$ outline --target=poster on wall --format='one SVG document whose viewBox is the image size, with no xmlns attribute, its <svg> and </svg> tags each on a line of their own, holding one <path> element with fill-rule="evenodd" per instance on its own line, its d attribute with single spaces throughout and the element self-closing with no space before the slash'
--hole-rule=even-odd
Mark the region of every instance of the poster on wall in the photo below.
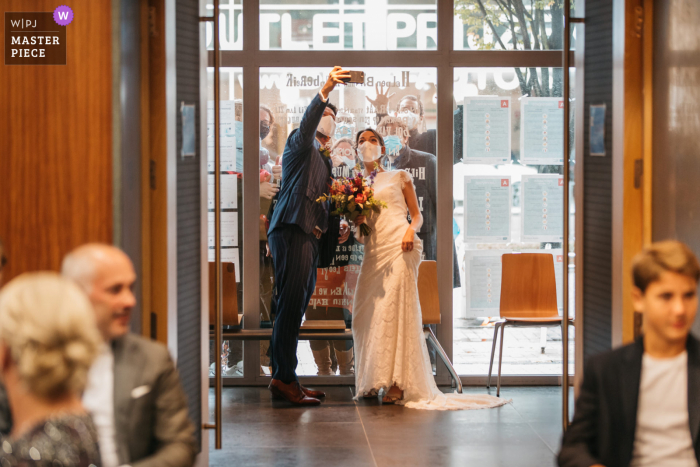
<svg viewBox="0 0 700 467">
<path fill-rule="evenodd" d="M 521 230 L 523 242 L 563 242 L 563 176 L 556 174 L 541 174 L 539 175 L 523 175 L 521 186 Z"/>
<path fill-rule="evenodd" d="M 238 246 L 238 212 L 221 212 L 221 247 L 233 247 Z M 208 212 L 208 247 L 215 247 L 214 234 L 215 212 Z"/>
<path fill-rule="evenodd" d="M 502 255 L 513 252 L 509 250 L 473 250 L 466 252 L 465 258 L 466 294 L 466 304 L 465 317 L 470 318 L 499 316 L 500 310 Z"/>
<path fill-rule="evenodd" d="M 547 165 L 563 165 L 564 102 L 562 98 L 538 97 L 522 97 L 521 102 L 521 114 L 520 145 L 521 149 L 520 162 L 524 164 Z"/>
<path fill-rule="evenodd" d="M 237 191 L 238 177 L 234 174 L 221 174 L 221 209 L 237 209 Z M 213 210 L 215 205 L 215 174 L 209 174 L 207 178 L 208 182 L 208 209 Z"/>
<path fill-rule="evenodd" d="M 511 239 L 511 218 L 510 214 L 512 195 L 511 176 L 464 176 L 464 242 L 469 243 L 487 242 L 494 243 L 508 243 Z"/>
<path fill-rule="evenodd" d="M 564 264 L 563 249 L 523 249 L 521 253 L 527 253 L 548 254 L 552 255 L 555 272 L 555 276 L 557 297 L 557 306 L 560 315 L 563 315 L 563 282 Z"/>
<path fill-rule="evenodd" d="M 221 259 L 222 263 L 234 263 L 235 270 L 236 282 L 240 283 L 240 271 L 239 267 L 240 261 L 240 252 L 239 248 L 221 248 Z M 208 252 L 208 262 L 215 262 L 215 247 L 209 247 Z"/>
<path fill-rule="evenodd" d="M 600 104 L 598 105 L 590 105 L 590 120 L 589 143 L 590 156 L 606 156 L 605 143 L 605 131 L 606 109 L 606 104 Z"/>
<path fill-rule="evenodd" d="M 509 97 L 465 97 L 464 102 L 464 148 L 463 163 L 491 164 L 501 164 L 511 161 L 511 102 Z"/>
<path fill-rule="evenodd" d="M 220 101 L 220 158 L 222 171 L 236 171 L 236 138 L 235 113 L 234 102 L 229 100 Z M 214 162 L 215 158 L 214 147 L 214 101 L 208 101 L 207 114 L 207 168 L 208 172 L 214 172 Z"/>
</svg>

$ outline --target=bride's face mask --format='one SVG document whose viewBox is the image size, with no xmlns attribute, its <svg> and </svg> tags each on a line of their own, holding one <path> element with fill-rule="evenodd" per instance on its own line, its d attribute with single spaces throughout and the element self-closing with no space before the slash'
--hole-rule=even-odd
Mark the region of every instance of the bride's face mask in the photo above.
<svg viewBox="0 0 700 467">
<path fill-rule="evenodd" d="M 363 161 L 367 164 L 376 161 L 380 159 L 382 154 L 381 147 L 377 144 L 375 144 L 369 141 L 364 141 L 358 148 L 358 152 Z"/>
</svg>

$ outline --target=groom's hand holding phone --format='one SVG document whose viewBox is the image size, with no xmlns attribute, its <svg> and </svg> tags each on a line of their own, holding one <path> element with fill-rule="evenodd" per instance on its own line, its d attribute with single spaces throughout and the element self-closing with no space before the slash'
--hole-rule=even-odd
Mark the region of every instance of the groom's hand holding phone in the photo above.
<svg viewBox="0 0 700 467">
<path fill-rule="evenodd" d="M 324 85 L 321 90 L 321 94 L 324 99 L 328 99 L 330 92 L 334 89 L 337 84 L 346 84 L 346 80 L 351 77 L 348 71 L 339 66 L 335 66 L 330 73 L 327 81 Z"/>
</svg>

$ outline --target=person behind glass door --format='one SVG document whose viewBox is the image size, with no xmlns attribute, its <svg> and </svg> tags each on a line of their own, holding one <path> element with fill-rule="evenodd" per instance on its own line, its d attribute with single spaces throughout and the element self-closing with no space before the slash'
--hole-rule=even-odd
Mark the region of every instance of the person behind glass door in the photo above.
<svg viewBox="0 0 700 467">
<path fill-rule="evenodd" d="M 260 104 L 259 120 L 259 133 L 261 146 L 260 170 L 260 227 L 259 237 L 260 275 L 260 306 L 262 322 L 271 322 L 271 316 L 270 309 L 274 283 L 274 270 L 271 259 L 267 253 L 267 229 L 268 215 L 272 201 L 279 191 L 278 185 L 273 179 L 276 173 L 281 176 L 281 167 L 272 164 L 269 158 L 269 151 L 262 146 L 262 142 L 271 133 L 271 129 L 275 122 L 275 118 L 270 107 L 265 104 Z M 263 154 L 264 149 L 267 159 Z"/>
<path fill-rule="evenodd" d="M 424 107 L 420 98 L 414 95 L 404 95 L 396 108 L 396 117 L 402 119 L 409 129 L 409 137 L 408 144 L 412 149 L 436 155 L 437 146 L 435 129 L 427 129 L 425 120 Z M 390 86 L 385 89 L 377 84 L 376 89 L 376 99 L 370 99 L 367 95 L 366 99 L 376 108 L 377 116 L 380 120 L 389 114 L 390 104 L 390 100 L 396 93 L 389 94 Z"/>
<path fill-rule="evenodd" d="M 426 125 L 423 104 L 419 97 L 412 95 L 407 95 L 402 97 L 397 106 L 395 117 L 403 122 L 409 130 L 409 136 L 406 145 L 412 149 L 437 156 L 436 129 L 426 129 Z M 376 99 L 365 98 L 377 109 L 377 116 L 380 121 L 388 116 L 391 98 L 396 93 L 389 93 L 390 87 L 376 86 Z M 453 240 L 453 288 L 460 288 L 461 282 L 456 247 Z M 434 349 L 431 349 L 431 360 L 434 360 Z M 433 254 L 426 248 L 426 258 L 430 259 L 428 253 Z M 437 196 L 435 191 L 432 196 Z"/>
<path fill-rule="evenodd" d="M 401 118 L 386 116 L 379 123 L 377 130 L 384 138 L 386 149 L 386 170 L 397 170 L 404 169 L 412 174 L 421 212 L 424 221 L 418 234 L 423 243 L 423 252 L 425 260 L 436 260 L 436 235 L 437 231 L 436 214 L 436 185 L 437 181 L 436 164 L 436 157 L 432 154 L 416 150 L 410 147 L 409 140 L 409 128 Z"/>
<path fill-rule="evenodd" d="M 563 467 L 609 467 L 670 466 L 697 467 L 700 459 L 700 342 L 689 333 L 698 307 L 697 287 L 700 276 L 700 264 L 691 250 L 678 241 L 665 241 L 648 246 L 633 260 L 632 274 L 634 285 L 632 296 L 635 311 L 643 313 L 643 335 L 634 343 L 590 358 L 586 365 L 572 424 L 564 435 L 557 463 Z"/>
<path fill-rule="evenodd" d="M 80 395 L 86 384 L 88 372 L 102 343 L 90 301 L 77 285 L 55 273 L 44 272 L 24 274 L 14 279 L 0 292 L 0 378 L 6 388 L 13 416 L 11 433 L 0 436 L 0 464 L 4 466 L 57 465 L 84 467 L 101 465 L 97 431 L 90 416 L 81 402 Z"/>
<path fill-rule="evenodd" d="M 93 305 L 98 328 L 106 344 L 102 346 L 98 356 L 90 371 L 83 401 L 92 414 L 99 434 L 102 463 L 103 467 L 115 467 L 127 464 L 152 467 L 164 465 L 171 467 L 188 467 L 193 465 L 196 451 L 193 425 L 189 419 L 187 401 L 181 385 L 179 375 L 165 346 L 129 332 L 131 313 L 136 301 L 132 291 L 136 281 L 136 274 L 131 261 L 125 253 L 113 246 L 101 244 L 87 244 L 72 251 L 63 259 L 62 275 L 76 282 L 88 295 Z"/>
<path fill-rule="evenodd" d="M 331 148 L 332 172 L 334 177 L 351 177 L 356 164 L 356 155 L 352 139 L 348 137 L 343 137 L 335 140 Z"/>
</svg>

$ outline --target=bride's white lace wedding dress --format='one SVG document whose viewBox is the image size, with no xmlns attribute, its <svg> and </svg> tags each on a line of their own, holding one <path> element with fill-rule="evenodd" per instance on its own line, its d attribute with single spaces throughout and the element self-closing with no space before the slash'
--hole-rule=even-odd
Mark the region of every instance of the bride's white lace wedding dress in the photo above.
<svg viewBox="0 0 700 467">
<path fill-rule="evenodd" d="M 364 257 L 355 291 L 352 328 L 354 340 L 356 371 L 356 399 L 373 390 L 388 389 L 395 384 L 404 391 L 404 399 L 398 403 L 410 408 L 434 410 L 457 410 L 487 408 L 503 405 L 508 401 L 487 395 L 443 394 L 435 384 L 426 343 L 422 328 L 422 319 L 417 287 L 418 268 L 421 260 L 422 246 L 418 236 L 414 236 L 414 249 L 409 252 L 402 252 L 402 240 L 408 226 L 406 202 L 402 190 L 404 183 L 413 183 L 412 176 L 404 170 L 377 173 L 374 184 L 375 197 L 386 202 L 388 207 L 368 218 L 367 223 L 374 231 L 364 239 Z"/>
</svg>

